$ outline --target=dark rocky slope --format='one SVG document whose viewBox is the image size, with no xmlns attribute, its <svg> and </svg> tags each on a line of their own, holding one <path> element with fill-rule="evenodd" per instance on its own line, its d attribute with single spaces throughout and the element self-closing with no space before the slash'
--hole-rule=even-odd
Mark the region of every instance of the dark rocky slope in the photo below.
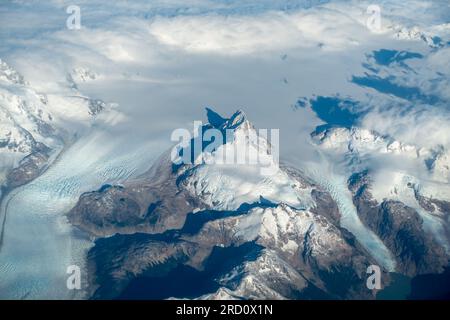
<svg viewBox="0 0 450 320">
<path fill-rule="evenodd" d="M 448 257 L 443 247 L 439 245 L 433 237 L 423 229 L 423 221 L 419 214 L 414 209 L 409 207 L 398 201 L 390 200 L 384 200 L 381 204 L 373 199 L 370 190 L 370 177 L 368 171 L 364 171 L 352 175 L 348 182 L 349 188 L 353 194 L 353 200 L 362 221 L 378 235 L 395 256 L 398 271 L 409 276 L 414 276 L 418 274 L 442 272 L 443 268 L 448 264 Z"/>
</svg>

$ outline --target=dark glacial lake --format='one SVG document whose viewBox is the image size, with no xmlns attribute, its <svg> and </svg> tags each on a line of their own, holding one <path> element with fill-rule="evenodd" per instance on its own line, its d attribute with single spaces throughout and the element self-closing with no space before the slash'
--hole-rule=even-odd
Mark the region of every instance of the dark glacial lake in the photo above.
<svg viewBox="0 0 450 320">
<path fill-rule="evenodd" d="M 415 278 L 411 278 L 395 273 L 391 274 L 393 281 L 391 285 L 380 291 L 377 296 L 377 300 L 450 300 L 450 267 L 447 267 L 443 273 L 439 274 L 429 274 L 416 276 Z"/>
</svg>

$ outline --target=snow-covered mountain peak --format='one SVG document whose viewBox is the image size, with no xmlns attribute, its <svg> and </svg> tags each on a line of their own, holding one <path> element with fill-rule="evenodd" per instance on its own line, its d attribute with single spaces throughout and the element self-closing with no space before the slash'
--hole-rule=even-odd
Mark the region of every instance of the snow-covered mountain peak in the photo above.
<svg viewBox="0 0 450 320">
<path fill-rule="evenodd" d="M 6 185 L 12 187 L 28 183 L 38 176 L 49 160 L 60 151 L 64 144 L 65 139 L 69 137 L 79 129 L 88 125 L 90 119 L 107 106 L 103 101 L 86 97 L 79 92 L 72 90 L 68 92 L 63 88 L 48 94 L 37 90 L 33 84 L 29 82 L 17 71 L 0 58 L 0 186 Z"/>
<path fill-rule="evenodd" d="M 252 210 L 246 215 L 238 218 L 236 224 L 236 235 L 241 237 L 246 240 L 251 241 L 259 238 L 264 242 L 270 242 L 283 251 L 294 253 L 298 251 L 299 247 L 309 246 L 309 253 L 312 257 L 316 255 L 327 256 L 333 255 L 333 249 L 331 245 L 338 247 L 345 247 L 346 245 L 341 237 L 337 228 L 329 222 L 322 216 L 314 214 L 306 210 L 296 210 L 285 204 L 281 204 L 273 208 L 256 208 Z"/>
<path fill-rule="evenodd" d="M 278 160 L 274 156 L 273 145 L 268 142 L 267 137 L 260 134 L 247 119 L 242 111 L 235 112 L 230 119 L 224 119 L 212 110 L 207 109 L 209 122 L 216 128 L 220 127 L 222 132 L 227 135 L 224 143 L 213 150 L 205 150 L 197 157 L 194 165 L 185 166 L 181 173 L 179 181 L 192 195 L 201 199 L 208 207 L 220 210 L 236 210 L 241 204 L 258 202 L 261 196 L 276 203 L 284 202 L 296 208 L 308 207 L 311 202 L 310 190 L 303 188 L 301 183 L 290 177 L 288 173 L 278 166 Z M 232 137 L 228 137 L 231 131 Z M 204 160 L 199 161 L 200 157 Z"/>
<path fill-rule="evenodd" d="M 222 287 L 215 293 L 205 296 L 206 299 L 235 299 L 241 297 L 253 299 L 287 299 L 285 290 L 279 290 L 285 285 L 300 291 L 307 286 L 307 282 L 302 275 L 298 272 L 286 261 L 281 258 L 275 250 L 268 249 L 264 249 L 258 257 L 253 261 L 248 261 L 236 267 L 227 274 L 223 276 L 219 279 L 219 283 L 227 287 Z"/>
<path fill-rule="evenodd" d="M 312 135 L 313 141 L 325 149 L 332 149 L 342 153 L 347 152 L 363 154 L 369 152 L 389 153 L 406 155 L 415 159 L 422 150 L 413 145 L 408 144 L 380 134 L 372 130 L 355 127 L 350 128 L 334 127 L 318 132 L 314 132 Z"/>
<path fill-rule="evenodd" d="M 433 171 L 436 180 L 450 181 L 450 150 L 445 149 L 444 146 L 441 145 L 431 150 L 426 154 L 430 156 L 424 161 L 428 169 Z"/>
<path fill-rule="evenodd" d="M 232 116 L 226 123 L 226 127 L 224 128 L 230 129 L 234 129 L 245 124 L 249 124 L 249 123 L 244 112 L 241 110 L 237 110 Z"/>
<path fill-rule="evenodd" d="M 443 46 L 442 40 L 439 37 L 431 35 L 428 33 L 422 30 L 417 26 L 411 27 L 413 28 L 408 28 L 404 26 L 398 25 L 394 25 L 389 27 L 394 31 L 394 38 L 401 40 L 415 40 L 415 41 L 419 40 L 423 41 L 431 48 L 439 48 Z"/>
<path fill-rule="evenodd" d="M 240 300 L 244 299 L 237 296 L 230 290 L 224 287 L 220 287 L 216 292 L 209 294 L 204 295 L 200 297 L 196 298 L 196 300 Z"/>
<path fill-rule="evenodd" d="M 48 110 L 47 101 L 45 95 L 40 94 L 33 90 L 20 74 L 0 60 L 0 122 L 1 126 L 0 133 L 0 152 L 4 155 L 14 153 L 21 154 L 13 156 L 19 158 L 30 153 L 34 152 L 38 141 L 50 147 L 55 142 L 53 138 L 55 131 L 52 114 Z"/>
<path fill-rule="evenodd" d="M 254 129 L 253 125 L 251 124 L 246 115 L 245 112 L 240 109 L 238 110 L 228 119 L 224 118 L 210 108 L 206 108 L 207 113 L 207 117 L 210 125 L 216 129 L 223 130 L 233 130 L 235 131 L 241 129 L 247 130 Z"/>
<path fill-rule="evenodd" d="M 253 125 L 242 110 L 238 110 L 228 119 L 224 118 L 211 109 L 206 108 L 209 123 L 203 127 L 203 140 L 212 141 L 210 138 L 205 138 L 208 129 L 218 129 L 223 137 L 216 137 L 223 143 L 212 149 L 207 142 L 203 141 L 203 146 L 201 154 L 195 154 L 196 164 L 203 163 L 197 159 L 203 159 L 207 164 L 238 165 L 250 165 L 259 168 L 262 166 L 276 165 L 279 160 L 274 158 L 276 154 L 268 140 L 269 138 L 266 130 L 262 135 Z"/>
<path fill-rule="evenodd" d="M 71 75 L 73 79 L 77 82 L 85 82 L 95 80 L 100 76 L 95 72 L 87 68 L 79 67 L 72 69 Z"/>
<path fill-rule="evenodd" d="M 0 60 L 0 81 L 3 81 L 12 84 L 19 84 L 24 85 L 25 83 L 23 76 L 20 74 L 6 63 L 6 62 L 1 59 Z"/>
<path fill-rule="evenodd" d="M 382 154 L 388 154 L 405 156 L 410 159 L 416 159 L 432 173 L 437 180 L 449 181 L 450 177 L 450 167 L 449 163 L 450 155 L 448 150 L 442 145 L 432 148 L 421 147 L 400 141 L 388 136 L 382 135 L 375 131 L 356 127 L 349 128 L 337 127 L 333 127 L 325 130 L 313 133 L 312 138 L 314 142 L 324 149 L 341 154 L 345 154 L 358 157 L 375 153 Z"/>
</svg>

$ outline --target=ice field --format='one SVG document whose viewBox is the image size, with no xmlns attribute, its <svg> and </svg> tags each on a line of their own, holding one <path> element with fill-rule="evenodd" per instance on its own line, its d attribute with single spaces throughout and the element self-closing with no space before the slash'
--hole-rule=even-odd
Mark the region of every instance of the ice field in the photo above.
<svg viewBox="0 0 450 320">
<path fill-rule="evenodd" d="M 93 131 L 73 145 L 41 176 L 31 183 L 13 190 L 2 202 L 1 212 L 2 216 L 6 213 L 6 219 L 0 255 L 0 299 L 28 299 L 39 298 L 50 299 L 83 298 L 83 291 L 68 290 L 66 286 L 67 274 L 67 266 L 77 265 L 83 270 L 85 252 L 92 244 L 87 237 L 77 236 L 63 215 L 73 207 L 82 192 L 93 190 L 105 183 L 119 183 L 124 181 L 135 172 L 145 170 L 151 161 L 151 152 L 144 148 L 137 151 L 128 150 L 121 139 L 113 139 L 105 133 Z"/>
</svg>

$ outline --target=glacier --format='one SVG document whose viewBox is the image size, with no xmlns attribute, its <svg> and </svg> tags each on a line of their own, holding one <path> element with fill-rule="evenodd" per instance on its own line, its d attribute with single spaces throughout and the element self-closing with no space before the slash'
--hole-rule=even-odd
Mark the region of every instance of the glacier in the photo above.
<svg viewBox="0 0 450 320">
<path fill-rule="evenodd" d="M 80 139 L 63 153 L 44 174 L 28 184 L 13 190 L 2 200 L 1 216 L 6 218 L 0 253 L 0 299 L 79 299 L 84 297 L 84 292 L 68 290 L 66 286 L 67 274 L 67 266 L 78 265 L 82 270 L 82 281 L 86 281 L 85 256 L 92 243 L 88 236 L 77 234 L 68 223 L 64 215 L 76 202 L 80 194 L 106 183 L 121 183 L 137 172 L 145 170 L 152 160 L 152 154 L 147 147 L 140 150 L 120 150 L 117 145 L 124 145 L 120 139 L 113 139 L 103 132 L 94 131 Z"/>
<path fill-rule="evenodd" d="M 390 251 L 376 234 L 362 223 L 359 217 L 350 192 L 347 187 L 347 179 L 344 175 L 337 173 L 330 161 L 325 155 L 321 155 L 322 162 L 311 163 L 305 166 L 305 174 L 310 177 L 331 194 L 331 195 L 336 202 L 342 215 L 340 220 L 341 226 L 351 232 L 361 244 L 375 259 L 382 267 L 391 272 L 395 271 L 396 263 Z"/>
</svg>

